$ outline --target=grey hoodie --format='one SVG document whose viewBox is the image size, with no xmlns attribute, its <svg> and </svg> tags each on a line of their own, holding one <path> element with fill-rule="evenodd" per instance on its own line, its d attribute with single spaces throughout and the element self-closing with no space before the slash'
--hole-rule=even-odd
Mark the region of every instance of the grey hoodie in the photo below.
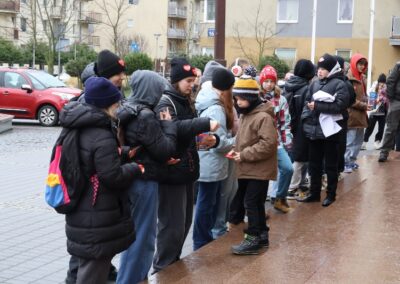
<svg viewBox="0 0 400 284">
<path fill-rule="evenodd" d="M 130 80 L 131 94 L 127 99 L 129 103 L 144 105 L 152 109 L 157 105 L 160 99 L 165 88 L 169 85 L 168 81 L 157 73 L 152 71 L 146 70 L 138 70 L 133 72 Z"/>
</svg>

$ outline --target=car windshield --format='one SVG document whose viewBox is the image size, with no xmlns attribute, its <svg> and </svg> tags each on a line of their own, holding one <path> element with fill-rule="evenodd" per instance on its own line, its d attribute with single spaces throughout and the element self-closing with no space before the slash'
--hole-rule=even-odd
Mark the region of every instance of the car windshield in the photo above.
<svg viewBox="0 0 400 284">
<path fill-rule="evenodd" d="M 28 71 L 27 74 L 32 79 L 30 80 L 35 81 L 36 85 L 38 82 L 46 88 L 51 88 L 66 87 L 66 85 L 61 81 L 55 77 L 50 75 L 47 73 L 43 71 Z"/>
</svg>

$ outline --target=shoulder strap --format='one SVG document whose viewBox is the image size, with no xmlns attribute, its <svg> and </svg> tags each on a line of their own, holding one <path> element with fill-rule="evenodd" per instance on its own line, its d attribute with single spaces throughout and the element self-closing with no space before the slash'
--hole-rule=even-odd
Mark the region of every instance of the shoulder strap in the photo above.
<svg viewBox="0 0 400 284">
<path fill-rule="evenodd" d="M 175 105 L 171 98 L 167 95 L 165 94 L 163 94 L 162 97 L 168 99 L 166 100 L 170 100 L 169 101 L 172 105 L 174 109 L 176 116 L 177 114 L 178 116 L 176 107 Z"/>
</svg>

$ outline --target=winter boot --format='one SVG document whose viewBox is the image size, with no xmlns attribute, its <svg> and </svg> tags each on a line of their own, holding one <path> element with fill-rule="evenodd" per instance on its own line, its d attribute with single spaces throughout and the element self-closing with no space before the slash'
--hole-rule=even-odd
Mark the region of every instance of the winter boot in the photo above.
<svg viewBox="0 0 400 284">
<path fill-rule="evenodd" d="M 274 203 L 274 208 L 279 211 L 283 213 L 287 213 L 290 212 L 290 207 L 287 202 L 286 199 L 278 198 L 277 198 Z"/>
<path fill-rule="evenodd" d="M 231 247 L 233 254 L 242 255 L 254 255 L 259 254 L 261 246 L 260 245 L 260 237 L 256 236 L 252 236 L 247 234 L 246 233 L 244 239 L 239 245 L 235 245 Z"/>
</svg>

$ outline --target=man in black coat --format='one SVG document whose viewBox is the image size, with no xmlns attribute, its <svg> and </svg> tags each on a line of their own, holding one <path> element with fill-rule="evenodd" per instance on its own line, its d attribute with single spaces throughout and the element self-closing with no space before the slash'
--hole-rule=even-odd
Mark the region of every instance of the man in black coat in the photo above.
<svg viewBox="0 0 400 284">
<path fill-rule="evenodd" d="M 340 69 L 340 65 L 334 57 L 328 54 L 324 54 L 318 61 L 318 79 L 311 84 L 309 96 L 307 97 L 306 102 L 302 116 L 304 134 L 309 140 L 309 168 L 311 179 L 310 194 L 303 199 L 298 199 L 298 201 L 305 202 L 320 202 L 322 170 L 323 172 L 323 164 L 325 161 L 325 171 L 327 175 L 328 182 L 327 189 L 327 195 L 322 204 L 324 206 L 329 206 L 335 201 L 338 178 L 338 145 L 340 138 L 340 131 L 326 136 L 320 122 L 321 115 L 335 115 L 342 116 L 348 105 L 347 89 L 343 81 L 338 78 L 341 74 Z M 333 96 L 333 100 L 329 102 L 325 101 L 316 101 L 314 94 L 320 90 Z M 342 119 L 334 122 L 343 128 L 343 116 Z"/>
<path fill-rule="evenodd" d="M 176 152 L 177 127 L 167 112 L 162 112 L 164 120 L 158 120 L 158 114 L 153 111 L 160 99 L 165 88 L 169 84 L 168 81 L 153 71 L 139 70 L 131 74 L 130 84 L 132 91 L 126 102 L 122 105 L 118 113 L 120 124 L 124 129 L 125 135 L 125 144 L 132 148 L 137 149 L 133 160 L 144 165 L 145 171 L 143 178 L 137 179 L 131 185 L 128 192 L 131 209 L 131 215 L 134 221 L 136 230 L 136 241 L 121 255 L 120 266 L 117 279 L 117 283 L 138 283 L 146 278 L 151 266 L 155 248 L 158 201 L 158 180 L 162 169 Z"/>
<path fill-rule="evenodd" d="M 386 126 L 385 130 L 382 144 L 379 158 L 378 162 L 386 162 L 388 157 L 389 153 L 394 147 L 396 134 L 399 127 L 400 121 L 400 62 L 397 62 L 393 68 L 390 74 L 387 78 L 386 84 L 387 86 L 387 91 L 386 95 L 390 102 L 386 119 Z"/>
</svg>

